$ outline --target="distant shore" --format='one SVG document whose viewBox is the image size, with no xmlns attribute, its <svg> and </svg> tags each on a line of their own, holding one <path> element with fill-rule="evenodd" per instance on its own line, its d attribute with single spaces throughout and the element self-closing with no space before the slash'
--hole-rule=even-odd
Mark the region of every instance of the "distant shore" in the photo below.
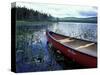
<svg viewBox="0 0 100 75">
<path fill-rule="evenodd" d="M 26 21 L 22 20 L 24 21 L 18 20 L 17 19 L 16 24 L 23 24 L 27 25 L 25 24 L 31 25 L 29 24 L 36 25 L 34 24 L 40 25 L 41 23 L 46 24 L 56 23 L 61 22 L 69 22 L 82 23 L 98 23 L 96 22 L 88 22 L 76 21 Z"/>
</svg>

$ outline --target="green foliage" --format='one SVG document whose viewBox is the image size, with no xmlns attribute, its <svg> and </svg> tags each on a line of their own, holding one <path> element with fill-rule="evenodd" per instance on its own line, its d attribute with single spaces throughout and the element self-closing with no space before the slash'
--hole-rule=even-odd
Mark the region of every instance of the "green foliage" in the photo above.
<svg viewBox="0 0 100 75">
<path fill-rule="evenodd" d="M 16 15 L 16 20 L 19 21 L 24 21 L 31 22 L 40 21 L 44 21 L 57 22 L 80 22 L 93 23 L 97 23 L 97 17 L 81 18 L 71 17 L 66 17 L 60 18 L 54 17 L 49 14 L 46 13 L 42 13 L 36 10 L 25 8 L 27 7 L 13 7 L 11 10 L 12 14 L 14 14 L 15 17 Z M 12 16 L 12 17 L 13 17 L 14 16 Z"/>
<path fill-rule="evenodd" d="M 92 17 L 86 18 L 82 18 L 70 17 L 65 17 L 63 18 L 59 18 L 58 21 L 65 22 L 79 22 L 92 23 L 97 23 L 97 17 Z"/>
<path fill-rule="evenodd" d="M 19 20 L 22 21 L 20 20 L 25 21 L 51 21 L 53 17 L 49 14 L 43 13 L 40 12 L 36 10 L 30 9 L 23 7 L 15 7 L 10 10 L 12 10 L 12 14 L 16 14 L 16 20 Z M 13 10 L 16 10 L 16 13 L 13 12 Z"/>
</svg>

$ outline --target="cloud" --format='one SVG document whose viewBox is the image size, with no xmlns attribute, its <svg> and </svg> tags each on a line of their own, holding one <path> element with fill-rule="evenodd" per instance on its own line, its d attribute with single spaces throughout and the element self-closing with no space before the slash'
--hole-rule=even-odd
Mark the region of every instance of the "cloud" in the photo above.
<svg viewBox="0 0 100 75">
<path fill-rule="evenodd" d="M 82 16 L 87 17 L 96 17 L 97 16 L 97 12 L 93 11 L 87 11 L 83 12 L 85 11 L 81 11 L 78 13 Z"/>
<path fill-rule="evenodd" d="M 62 5 L 54 4 L 56 5 L 52 4 L 46 4 L 32 3 L 23 3 L 19 2 L 15 5 L 19 6 L 23 7 L 23 6 L 28 8 L 31 9 L 36 10 L 40 12 L 50 14 L 55 17 L 86 17 L 97 16 L 97 7 L 95 7 L 87 6 L 89 7 L 85 6 L 81 6 L 67 5 Z"/>
</svg>

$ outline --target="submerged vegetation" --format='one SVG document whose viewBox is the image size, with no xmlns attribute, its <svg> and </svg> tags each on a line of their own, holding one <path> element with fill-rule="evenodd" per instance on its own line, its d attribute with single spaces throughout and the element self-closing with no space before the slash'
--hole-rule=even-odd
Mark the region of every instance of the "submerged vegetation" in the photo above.
<svg viewBox="0 0 100 75">
<path fill-rule="evenodd" d="M 57 22 L 80 22 L 95 23 L 97 22 L 97 18 L 96 17 L 88 18 L 76 18 L 72 17 L 71 19 L 71 17 L 61 18 L 53 17 L 52 15 L 44 13 L 42 13 L 36 10 L 25 8 L 27 7 L 13 7 L 11 10 L 11 11 L 13 15 L 13 16 L 11 17 L 16 16 L 15 18 L 16 22 L 15 21 L 16 25 L 16 62 L 17 72 L 33 71 L 48 70 L 52 70 L 61 69 L 63 68 L 59 66 L 56 62 L 54 58 L 54 56 L 50 56 L 51 51 L 50 53 L 45 53 L 49 51 L 44 49 L 47 49 L 46 45 L 43 43 L 47 42 L 46 39 L 45 40 L 41 39 L 43 40 L 40 39 L 41 34 L 43 39 L 44 37 L 45 39 L 44 32 L 40 30 L 46 30 L 44 29 L 51 28 L 53 31 L 53 28 L 57 28 L 59 23 Z M 90 35 L 89 30 L 88 33 L 84 33 L 84 36 L 85 38 L 89 36 Z M 63 58 L 59 58 L 59 55 L 57 59 L 63 60 Z M 57 25 L 55 24 L 51 24 L 54 23 L 58 23 Z M 61 26 L 63 26 L 63 23 L 61 23 Z M 65 26 L 68 24 L 64 24 Z M 13 17 L 12 20 L 13 22 Z M 53 26 L 55 25 L 56 27 Z M 59 31 L 60 32 L 63 30 Z M 70 33 L 73 34 L 75 33 Z M 92 33 L 91 36 L 92 38 Z M 67 67 L 69 68 L 68 65 Z M 51 26 L 53 27 L 50 27 Z"/>
<path fill-rule="evenodd" d="M 16 67 L 17 65 L 16 71 L 18 72 L 22 71 L 20 72 L 27 71 L 32 71 L 30 70 L 35 71 L 36 67 L 35 69 L 34 66 L 36 66 L 36 65 L 41 63 L 42 65 L 43 61 L 44 55 L 43 47 L 41 43 L 41 40 L 37 39 L 40 38 L 33 32 L 34 31 L 29 28 L 23 28 L 24 26 L 23 25 L 21 26 L 19 27 L 21 28 L 17 27 L 16 28 Z"/>
</svg>

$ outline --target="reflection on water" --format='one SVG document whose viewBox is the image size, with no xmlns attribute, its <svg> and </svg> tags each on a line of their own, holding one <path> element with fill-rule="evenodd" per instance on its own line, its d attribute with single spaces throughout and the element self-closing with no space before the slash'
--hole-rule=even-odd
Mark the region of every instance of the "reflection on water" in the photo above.
<svg viewBox="0 0 100 75">
<path fill-rule="evenodd" d="M 53 31 L 64 35 L 73 37 L 83 39 L 92 41 L 96 41 L 97 39 L 97 30 L 96 32 L 97 28 L 97 25 L 93 23 L 75 23 L 71 22 L 73 23 L 69 22 L 59 22 L 54 24 L 52 29 L 50 30 L 54 30 Z"/>
<path fill-rule="evenodd" d="M 17 23 L 17 27 L 15 28 L 17 28 L 16 33 L 17 33 L 16 40 L 16 58 L 17 72 L 34 71 L 40 71 L 57 70 L 61 70 L 64 68 L 60 65 L 58 64 L 48 49 L 46 35 L 45 36 L 46 29 L 52 30 L 53 31 L 57 33 L 63 34 L 69 36 L 83 39 L 92 41 L 96 41 L 97 35 L 96 31 L 97 29 L 97 25 L 93 23 L 94 24 L 90 23 L 79 23 L 63 22 L 60 22 L 56 23 L 39 23 L 29 24 L 25 24 Z"/>
</svg>

